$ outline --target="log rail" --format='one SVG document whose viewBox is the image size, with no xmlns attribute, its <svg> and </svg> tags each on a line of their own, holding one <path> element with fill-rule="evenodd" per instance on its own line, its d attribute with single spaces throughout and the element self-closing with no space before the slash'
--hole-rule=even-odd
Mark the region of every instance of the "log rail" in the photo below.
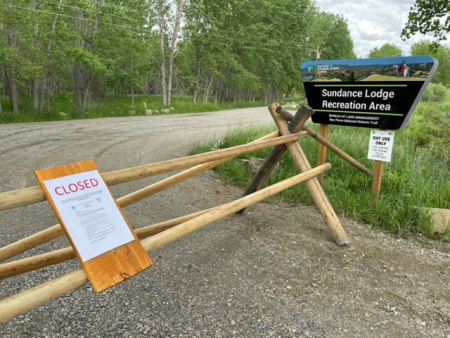
<svg viewBox="0 0 450 338">
<path fill-rule="evenodd" d="M 181 169 L 187 169 L 116 200 L 121 207 L 126 207 L 227 161 L 239 155 L 270 147 L 275 147 L 249 187 L 241 198 L 226 204 L 134 230 L 147 252 L 151 252 L 179 239 L 212 223 L 237 212 L 241 212 L 246 208 L 288 188 L 305 181 L 313 198 L 338 245 L 343 245 L 349 242 L 343 229 L 316 177 L 332 167 L 329 162 L 312 169 L 298 141 L 309 136 L 317 138 L 305 125 L 306 120 L 314 113 L 310 107 L 302 106 L 294 116 L 283 110 L 277 103 L 268 108 L 279 130 L 247 144 L 197 155 L 180 158 L 102 174 L 108 185 L 118 184 Z M 89 281 L 81 268 L 0 301 L 0 322 L 3 322 L 76 288 Z M 69 247 L 51 252 L 6 263 L 0 264 L 0 280 L 75 258 L 74 250 Z M 53 239 L 63 234 L 62 227 L 58 224 L 0 249 L 0 263 L 19 254 Z M 45 197 L 38 186 L 0 194 L 0 211 L 45 201 Z M 291 153 L 300 173 L 297 175 L 263 189 L 263 185 L 273 168 L 281 158 L 287 149 Z"/>
</svg>

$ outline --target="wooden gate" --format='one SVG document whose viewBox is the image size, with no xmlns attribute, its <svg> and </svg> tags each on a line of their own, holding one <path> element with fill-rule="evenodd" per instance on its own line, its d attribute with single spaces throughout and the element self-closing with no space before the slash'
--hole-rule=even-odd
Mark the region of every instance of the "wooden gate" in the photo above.
<svg viewBox="0 0 450 338">
<path fill-rule="evenodd" d="M 278 128 L 277 131 L 247 144 L 202 154 L 175 159 L 102 174 L 107 185 L 114 185 L 181 169 L 191 168 L 117 199 L 119 206 L 125 207 L 221 164 L 239 155 L 270 147 L 274 147 L 271 153 L 242 197 L 229 203 L 163 222 L 136 229 L 135 232 L 147 252 L 151 252 L 160 248 L 210 224 L 234 213 L 243 212 L 245 208 L 301 182 L 305 183 L 337 244 L 342 246 L 350 242 L 316 176 L 331 168 L 329 163 L 312 168 L 298 141 L 309 136 L 313 137 L 365 173 L 370 174 L 368 170 L 328 141 L 320 137 L 316 132 L 304 124 L 314 112 L 310 107 L 303 105 L 294 116 L 284 110 L 277 104 L 271 104 L 269 110 Z M 0 322 L 5 321 L 85 284 L 88 280 L 83 270 L 79 268 L 54 279 L 0 301 Z M 74 249 L 68 248 L 0 264 L 0 279 L 10 278 L 14 276 L 75 258 Z M 0 249 L 0 263 L 17 255 L 51 240 L 63 234 L 63 228 L 58 224 Z M 37 186 L 0 194 L 0 211 L 45 201 L 45 197 L 41 189 Z M 283 181 L 262 189 L 261 188 L 272 170 L 281 158 L 288 149 L 300 173 Z"/>
</svg>

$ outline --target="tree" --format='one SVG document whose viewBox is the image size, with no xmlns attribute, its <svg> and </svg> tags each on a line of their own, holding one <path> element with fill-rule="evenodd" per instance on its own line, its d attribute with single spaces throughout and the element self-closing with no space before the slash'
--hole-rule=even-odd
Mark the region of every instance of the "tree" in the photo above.
<svg viewBox="0 0 450 338">
<path fill-rule="evenodd" d="M 326 49 L 321 56 L 321 60 L 351 59 L 357 58 L 354 52 L 353 40 L 351 38 L 347 22 L 342 16 L 329 13 L 322 13 L 327 29 L 324 45 Z"/>
<path fill-rule="evenodd" d="M 420 33 L 424 34 L 433 33 L 436 40 L 431 46 L 435 51 L 439 44 L 439 42 L 446 39 L 445 34 L 450 31 L 450 16 L 448 15 L 450 11 L 450 4 L 449 0 L 417 0 L 413 7 L 411 7 L 407 23 L 402 31 L 401 35 L 405 40 L 410 38 L 413 34 Z"/>
<path fill-rule="evenodd" d="M 254 101 L 258 100 L 268 102 L 293 92 L 302 86 L 301 75 L 298 69 L 300 64 L 308 59 L 309 50 L 326 40 L 330 29 L 325 14 L 320 26 L 327 32 L 323 34 L 316 24 L 319 12 L 310 0 L 258 0 L 252 1 L 230 0 L 191 0 L 186 16 L 187 20 L 183 34 L 185 39 L 182 54 L 191 56 L 179 58 L 184 62 L 178 66 L 183 69 L 183 77 L 194 92 L 194 102 L 203 92 L 203 100 L 208 102 L 208 97 L 214 96 L 214 101 L 235 100 L 240 99 Z M 186 66 L 188 61 L 191 66 L 190 73 Z"/>
<path fill-rule="evenodd" d="M 135 94 L 163 94 L 163 104 L 170 104 L 172 92 L 192 94 L 195 101 L 218 102 L 243 100 L 269 102 L 293 93 L 303 87 L 299 67 L 303 61 L 311 60 L 311 50 L 319 46 L 326 48 L 321 59 L 354 58 L 353 45 L 345 18 L 334 14 L 320 12 L 312 0 L 129 0 L 125 1 L 113 0 L 55 0 L 51 1 L 27 0 L 7 0 L 0 8 L 0 86 L 11 102 L 0 109 L 50 111 L 50 101 L 58 95 L 74 98 L 69 110 L 85 110 L 105 97 L 130 95 L 133 107 Z"/>
<path fill-rule="evenodd" d="M 161 62 L 161 83 L 163 95 L 163 105 L 171 105 L 172 89 L 174 66 L 174 62 L 176 54 L 177 41 L 181 25 L 181 21 L 186 0 L 177 0 L 173 2 L 167 2 L 167 0 L 158 0 L 157 4 L 158 8 L 158 24 L 160 36 Z M 169 49 L 168 62 L 168 75 L 166 69 L 166 49 Z M 170 9 L 176 7 L 176 14 L 173 16 Z M 170 46 L 167 48 L 168 41 L 170 41 Z M 173 25 L 169 25 L 170 21 L 173 21 Z M 166 77 L 168 81 L 166 82 Z"/>
<path fill-rule="evenodd" d="M 433 75 L 432 83 L 440 83 L 450 88 L 450 48 L 442 46 L 438 46 L 438 47 L 432 55 L 439 61 L 439 65 L 434 76 Z M 430 46 L 432 42 L 426 40 L 422 40 L 412 45 L 411 50 L 411 55 L 416 56 L 424 55 L 428 55 L 430 50 Z"/>
<path fill-rule="evenodd" d="M 403 53 L 401 49 L 395 45 L 393 44 L 385 43 L 381 48 L 377 48 L 377 47 L 371 50 L 368 56 L 370 58 L 378 58 L 395 57 L 399 57 L 403 55 Z"/>
<path fill-rule="evenodd" d="M 167 96 L 167 104 L 170 105 L 171 103 L 172 92 L 173 72 L 176 47 L 176 43 L 178 38 L 179 31 L 181 23 L 181 19 L 183 11 L 183 7 L 185 6 L 186 0 L 179 0 L 177 2 L 175 20 L 172 33 L 171 39 L 170 50 L 169 63 L 168 86 L 167 91 L 168 89 Z"/>
<path fill-rule="evenodd" d="M 36 69 L 32 63 L 34 48 L 34 42 L 33 34 L 36 26 L 25 23 L 33 22 L 31 12 L 21 13 L 16 10 L 16 6 L 10 0 L 8 5 L 2 5 L 0 31 L 2 38 L 0 45 L 1 51 L 0 65 L 3 69 L 5 86 L 9 97 L 10 105 L 14 113 L 19 112 L 19 92 L 21 88 L 25 88 L 27 80 L 36 76 Z"/>
</svg>

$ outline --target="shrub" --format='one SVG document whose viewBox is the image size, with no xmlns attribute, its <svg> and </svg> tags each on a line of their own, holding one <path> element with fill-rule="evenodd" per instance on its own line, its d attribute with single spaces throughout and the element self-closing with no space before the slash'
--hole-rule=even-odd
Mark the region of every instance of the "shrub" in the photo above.
<svg viewBox="0 0 450 338">
<path fill-rule="evenodd" d="M 438 84 L 430 83 L 427 88 L 422 98 L 423 101 L 434 102 L 441 102 L 445 99 L 448 94 L 448 88 L 441 84 Z"/>
</svg>

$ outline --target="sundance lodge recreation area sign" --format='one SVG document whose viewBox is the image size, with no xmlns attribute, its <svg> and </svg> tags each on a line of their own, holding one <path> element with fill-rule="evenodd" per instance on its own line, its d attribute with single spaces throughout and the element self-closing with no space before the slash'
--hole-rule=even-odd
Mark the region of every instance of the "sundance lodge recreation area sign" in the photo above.
<svg viewBox="0 0 450 338">
<path fill-rule="evenodd" d="M 314 123 L 395 130 L 404 129 L 438 66 L 438 61 L 430 56 L 414 56 L 412 57 L 403 57 L 306 62 L 301 65 L 302 76 L 308 103 L 316 112 L 312 118 Z"/>
</svg>

